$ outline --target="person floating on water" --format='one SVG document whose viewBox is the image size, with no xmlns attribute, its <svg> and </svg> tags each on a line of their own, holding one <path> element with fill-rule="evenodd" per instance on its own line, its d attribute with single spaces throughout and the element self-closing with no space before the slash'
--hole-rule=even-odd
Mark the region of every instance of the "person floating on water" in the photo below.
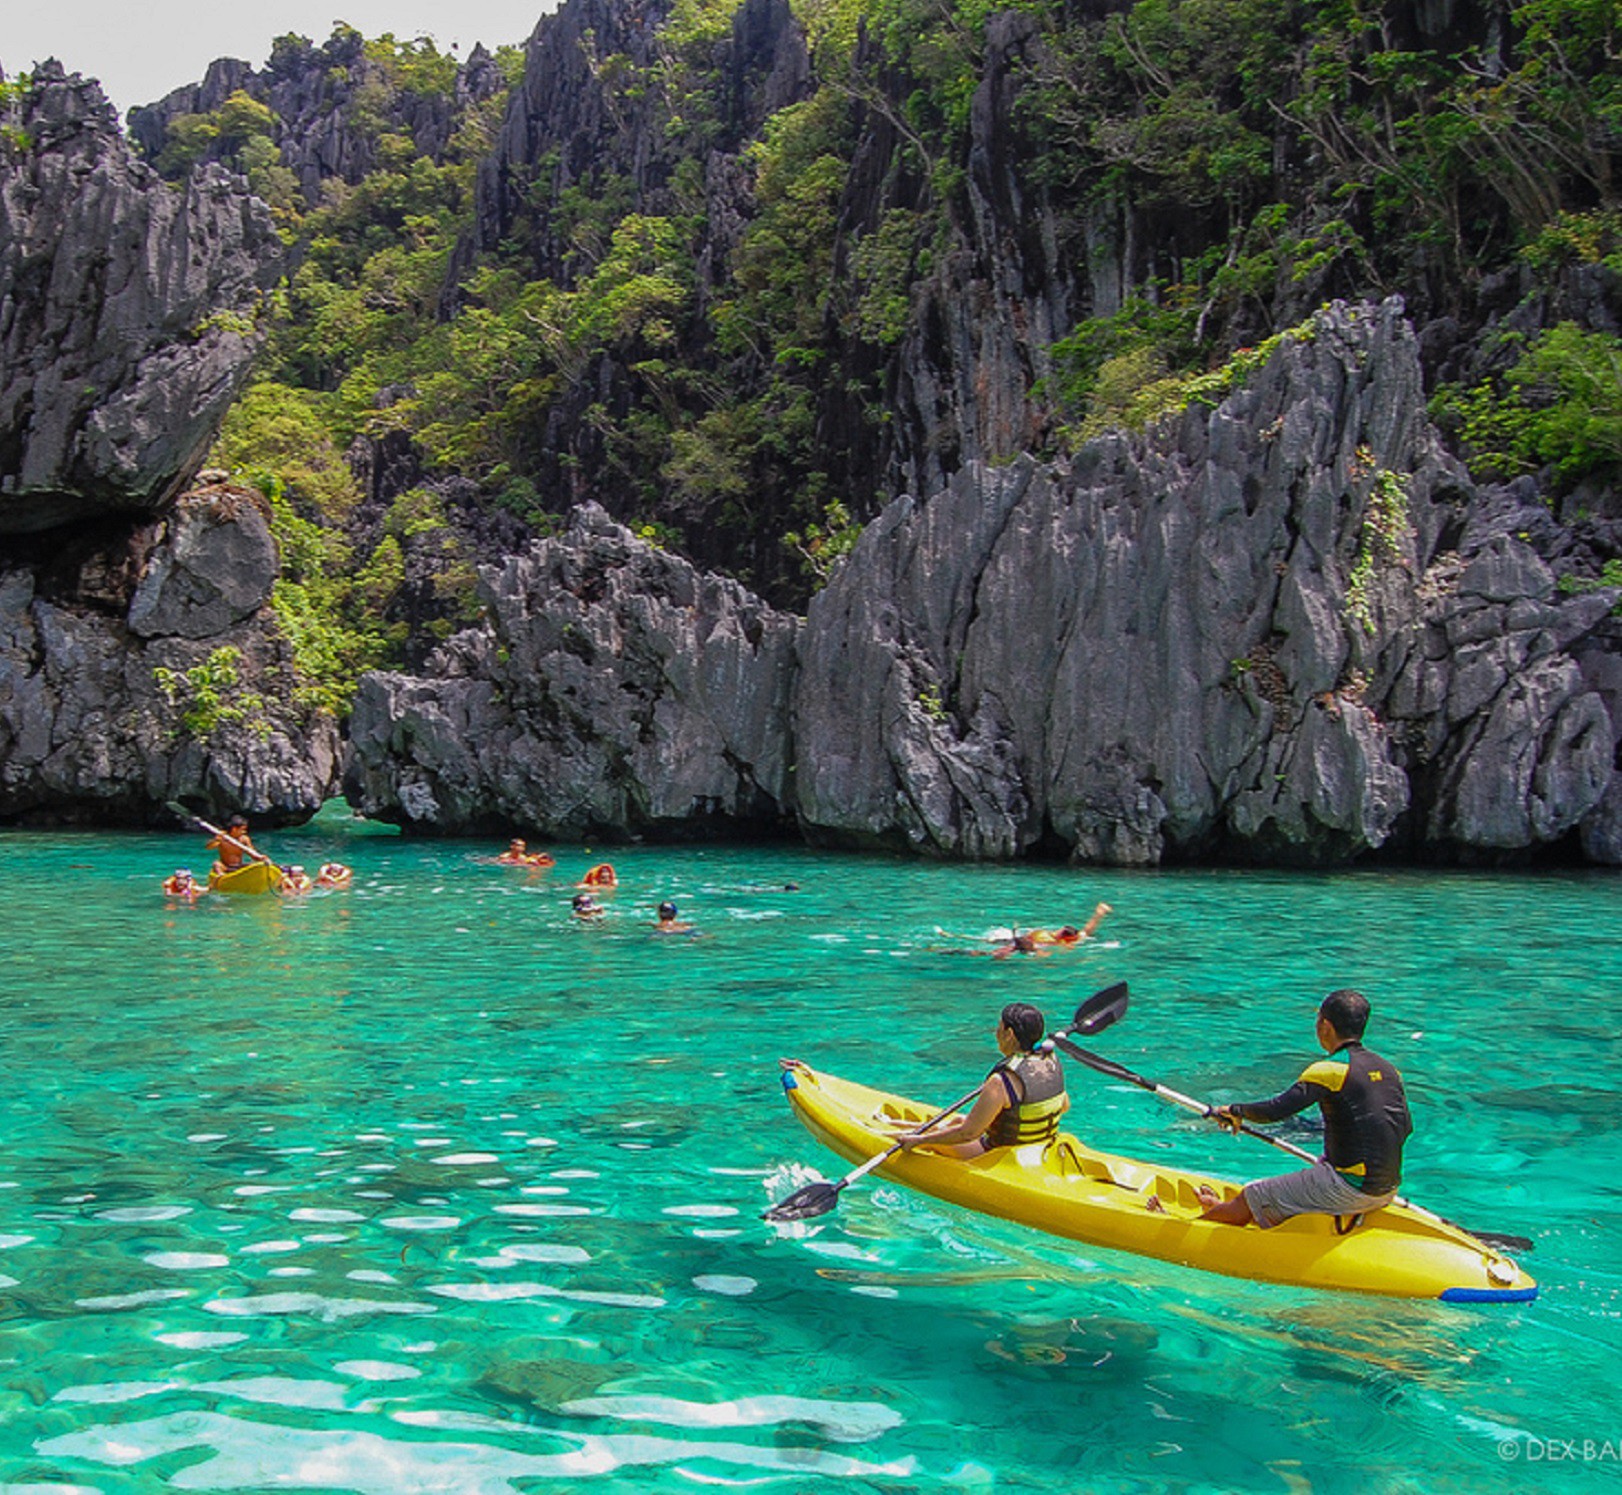
<svg viewBox="0 0 1622 1495">
<path fill-rule="evenodd" d="M 953 1113 L 919 1133 L 908 1132 L 899 1141 L 905 1151 L 921 1147 L 956 1158 L 974 1158 L 995 1148 L 1045 1142 L 1057 1133 L 1060 1116 L 1069 1108 L 1061 1063 L 1057 1054 L 1036 1052 L 1046 1029 L 1042 1013 L 1029 1003 L 1015 1002 L 1003 1007 L 996 1031 L 996 1043 L 1004 1058 L 994 1067 L 966 1115 Z M 903 1131 L 913 1123 L 901 1123 Z"/>
<path fill-rule="evenodd" d="M 512 838 L 507 849 L 494 859 L 500 864 L 543 868 L 555 865 L 555 860 L 550 854 L 543 852 L 529 853 L 525 839 Z"/>
<path fill-rule="evenodd" d="M 578 886 L 585 888 L 615 888 L 618 883 L 617 873 L 611 864 L 605 862 L 594 866 L 585 873 Z"/>
<path fill-rule="evenodd" d="M 672 900 L 659 903 L 657 914 L 657 920 L 654 927 L 656 933 L 669 934 L 691 933 L 694 929 L 694 924 L 679 920 L 679 908 Z"/>
<path fill-rule="evenodd" d="M 1085 924 L 1079 929 L 1072 925 L 1067 925 L 1057 930 L 1035 929 L 1027 932 L 1035 944 L 1058 946 L 1068 948 L 1092 938 L 1105 917 L 1114 910 L 1107 902 L 1100 901 Z"/>
<path fill-rule="evenodd" d="M 1032 933 L 1016 933 L 1008 940 L 989 953 L 996 959 L 1005 959 L 1014 954 L 1029 954 L 1045 956 L 1048 952 Z"/>
<path fill-rule="evenodd" d="M 247 816 L 238 811 L 232 815 L 227 823 L 227 833 L 217 835 L 206 843 L 205 849 L 217 852 L 217 857 L 210 874 L 214 876 L 240 869 L 249 856 L 257 852 L 249 836 Z"/>
<path fill-rule="evenodd" d="M 571 907 L 573 917 L 584 922 L 590 922 L 605 917 L 606 910 L 588 893 L 577 893 L 572 900 Z"/>
<path fill-rule="evenodd" d="M 288 896 L 298 896 L 307 894 L 313 890 L 315 884 L 302 865 L 295 864 L 288 867 L 277 889 L 282 894 Z"/>
<path fill-rule="evenodd" d="M 327 862 L 320 867 L 315 879 L 315 886 L 320 889 L 335 890 L 347 889 L 353 883 L 353 870 L 346 865 L 336 862 Z"/>
<path fill-rule="evenodd" d="M 1314 1167 L 1247 1183 L 1235 1197 L 1222 1202 L 1209 1186 L 1201 1187 L 1202 1219 L 1241 1226 L 1254 1222 L 1266 1230 L 1297 1214 L 1366 1215 L 1391 1203 L 1400 1186 L 1402 1151 L 1413 1130 L 1403 1083 L 1397 1068 L 1361 1043 L 1370 1012 L 1369 1000 L 1355 989 L 1332 991 L 1319 1006 L 1315 1038 L 1328 1057 L 1309 1064 L 1294 1085 L 1268 1100 L 1217 1106 L 1211 1119 L 1235 1132 L 1242 1122 L 1274 1122 L 1293 1116 L 1315 1103 L 1322 1109 L 1325 1153 Z"/>
<path fill-rule="evenodd" d="M 1083 926 L 1066 925 L 1056 930 L 1039 928 L 1022 931 L 1015 925 L 1006 932 L 995 931 L 985 936 L 954 935 L 937 925 L 936 932 L 949 938 L 996 941 L 997 948 L 989 952 L 979 951 L 965 952 L 975 954 L 990 953 L 996 958 L 1005 958 L 1016 953 L 1046 954 L 1049 948 L 1069 949 L 1092 938 L 1105 917 L 1114 910 L 1110 904 L 1100 901 Z"/>
<path fill-rule="evenodd" d="M 197 883 L 190 868 L 179 868 L 162 883 L 164 895 L 192 903 L 207 893 L 207 888 Z"/>
</svg>

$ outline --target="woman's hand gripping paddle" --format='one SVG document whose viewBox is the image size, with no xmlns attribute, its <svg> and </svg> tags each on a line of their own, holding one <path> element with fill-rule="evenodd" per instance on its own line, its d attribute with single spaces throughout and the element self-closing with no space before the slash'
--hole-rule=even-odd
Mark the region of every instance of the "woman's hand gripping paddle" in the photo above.
<svg viewBox="0 0 1622 1495">
<path fill-rule="evenodd" d="M 1067 1035 L 1059 1034 L 1052 1041 L 1061 1051 L 1085 1065 L 1111 1077 L 1125 1081 L 1206 1118 L 1220 1120 L 1224 1127 L 1264 1141 L 1310 1164 L 1317 1164 L 1315 1155 L 1281 1138 L 1260 1130 L 1237 1118 L 1230 1121 L 1219 1118 L 1216 1107 L 1159 1084 L 1113 1061 L 1091 1053 L 1068 1041 Z M 1483 1243 L 1498 1250 L 1525 1252 L 1534 1249 L 1534 1241 L 1523 1236 L 1476 1230 L 1446 1219 L 1398 1195 L 1393 1201 L 1429 1219 L 1464 1231 Z"/>
<path fill-rule="evenodd" d="M 177 802 L 166 802 L 167 808 L 181 819 L 188 821 L 222 841 L 232 845 L 253 859 L 267 864 L 285 879 L 291 877 L 288 870 L 260 851 L 232 836 L 226 831 L 210 823 L 189 811 Z"/>
<path fill-rule="evenodd" d="M 902 1149 L 905 1141 L 917 1136 L 953 1112 L 970 1103 L 981 1091 L 978 1083 L 969 1093 L 921 1124 L 885 1151 L 869 1159 L 836 1182 L 818 1181 L 805 1186 L 763 1212 L 763 1219 L 775 1223 L 786 1223 L 814 1218 L 832 1211 L 845 1188 L 886 1162 Z M 1076 1010 L 1068 1029 L 1052 1037 L 1049 1042 L 1061 1045 L 1071 1032 L 1090 1036 L 1112 1025 L 1125 1013 L 1129 1000 L 1128 985 L 1123 981 L 1096 994 Z"/>
</svg>

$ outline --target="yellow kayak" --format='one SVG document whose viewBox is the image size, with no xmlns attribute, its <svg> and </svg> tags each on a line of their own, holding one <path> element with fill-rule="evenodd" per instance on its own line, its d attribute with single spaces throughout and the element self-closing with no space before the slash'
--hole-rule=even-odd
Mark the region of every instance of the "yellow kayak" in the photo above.
<svg viewBox="0 0 1622 1495">
<path fill-rule="evenodd" d="M 1066 1133 L 1049 1142 L 1002 1149 L 965 1161 L 918 1152 L 901 1152 L 875 1170 L 879 1175 L 937 1198 L 1059 1236 L 1238 1277 L 1311 1287 L 1460 1302 L 1521 1302 L 1537 1297 L 1537 1285 L 1515 1262 L 1463 1230 L 1423 1212 L 1397 1205 L 1376 1212 L 1343 1236 L 1330 1216 L 1299 1216 L 1267 1231 L 1201 1221 L 1197 1190 L 1203 1183 L 1226 1199 L 1238 1190 L 1234 1182 L 1097 1152 Z M 785 1071 L 782 1082 L 797 1117 L 818 1140 L 852 1163 L 863 1163 L 894 1144 L 893 1122 L 916 1124 L 935 1114 L 930 1107 L 801 1066 Z"/>
<path fill-rule="evenodd" d="M 277 891 L 282 881 L 280 872 L 271 864 L 259 862 L 246 862 L 241 867 L 225 872 L 211 872 L 209 886 L 212 891 L 234 894 L 263 894 Z"/>
</svg>

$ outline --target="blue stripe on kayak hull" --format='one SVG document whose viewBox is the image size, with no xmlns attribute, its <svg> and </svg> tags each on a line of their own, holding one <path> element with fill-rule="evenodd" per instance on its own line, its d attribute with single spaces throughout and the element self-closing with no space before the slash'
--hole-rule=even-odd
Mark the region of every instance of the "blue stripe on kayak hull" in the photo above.
<svg viewBox="0 0 1622 1495">
<path fill-rule="evenodd" d="M 1538 1297 L 1538 1287 L 1507 1289 L 1451 1288 L 1439 1294 L 1439 1301 L 1454 1303 L 1477 1303 L 1530 1302 Z"/>
</svg>

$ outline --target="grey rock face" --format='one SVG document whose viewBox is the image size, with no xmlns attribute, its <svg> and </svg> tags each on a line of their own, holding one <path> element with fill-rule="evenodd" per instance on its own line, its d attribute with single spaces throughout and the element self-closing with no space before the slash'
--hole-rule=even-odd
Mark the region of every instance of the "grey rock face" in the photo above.
<svg viewBox="0 0 1622 1495">
<path fill-rule="evenodd" d="M 1472 492 L 1467 475 L 1445 460 L 1424 421 L 1416 344 L 1396 305 L 1330 311 L 1214 411 L 1193 409 L 1142 442 L 1114 436 L 1091 444 L 1070 469 L 968 467 L 924 506 L 901 500 L 872 527 L 809 613 L 795 698 L 798 810 L 814 837 L 981 857 L 1057 845 L 1084 859 L 1135 865 L 1204 855 L 1331 863 L 1401 836 L 1413 852 L 1454 856 L 1525 848 L 1561 839 L 1597 807 L 1612 778 L 1614 733 L 1602 697 L 1585 686 L 1572 649 L 1593 634 L 1615 596 L 1558 599 L 1548 569 L 1514 535 L 1462 531 Z"/>
<path fill-rule="evenodd" d="M 173 823 L 160 808 L 167 799 L 294 820 L 317 810 L 336 783 L 339 747 L 335 725 L 296 706 L 291 655 L 265 605 L 276 573 L 276 553 L 264 517 L 250 496 L 232 489 L 187 496 L 172 515 L 80 558 L 65 577 L 62 565 L 0 569 L 0 819 Z M 114 609 L 134 592 L 127 616 Z"/>
<path fill-rule="evenodd" d="M 436 660 L 438 679 L 368 676 L 355 716 L 348 784 L 368 812 L 444 830 L 522 825 L 563 832 L 699 831 L 718 816 L 736 826 L 793 814 L 808 840 L 982 859 L 1064 850 L 1077 859 L 1125 865 L 1214 858 L 1329 865 L 1381 847 L 1417 858 L 1484 859 L 1581 837 L 1590 858 L 1617 861 L 1616 721 L 1606 699 L 1622 697 L 1622 659 L 1606 632 L 1615 590 L 1561 598 L 1546 566 L 1440 449 L 1425 419 L 1416 339 L 1396 305 L 1326 310 L 1214 409 L 1195 405 L 1143 437 L 1106 436 L 1065 466 L 970 464 L 927 501 L 899 498 L 870 525 L 798 627 L 737 588 L 643 546 L 597 515 L 487 580 L 492 628 L 460 637 Z"/>
<path fill-rule="evenodd" d="M 557 835 L 643 834 L 697 836 L 764 829 L 781 823 L 787 798 L 787 706 L 798 620 L 768 608 L 732 580 L 710 575 L 639 541 L 593 506 L 577 512 L 567 536 L 545 541 L 481 578 L 490 624 L 454 638 L 434 662 L 441 678 L 429 680 L 382 673 L 366 676 L 354 708 L 344 791 L 362 811 L 440 833 L 525 827 Z"/>
<path fill-rule="evenodd" d="M 379 115 L 389 131 L 408 134 L 419 153 L 437 161 L 445 157 L 465 106 L 489 98 L 505 85 L 493 57 L 477 44 L 457 74 L 453 93 L 425 95 L 390 86 L 387 71 L 368 55 L 360 33 L 337 26 L 329 41 L 318 47 L 293 34 L 277 38 L 269 65 L 260 71 L 235 58 L 212 62 L 201 82 L 177 89 L 156 103 L 129 111 L 129 136 L 148 159 L 157 159 L 168 140 L 170 125 L 184 116 L 213 114 L 238 90 L 270 108 L 275 116 L 275 140 L 283 162 L 296 173 L 307 203 L 319 203 L 325 183 L 336 178 L 353 185 L 378 166 Z"/>
<path fill-rule="evenodd" d="M 30 90 L 6 109 L 4 122 L 24 133 L 29 145 L 0 150 L 0 533 L 37 531 L 117 511 L 158 512 L 178 494 L 195 471 L 247 372 L 257 338 L 253 321 L 281 254 L 267 209 L 216 166 L 198 172 L 181 192 L 170 189 L 132 156 L 98 87 L 47 63 L 36 70 Z"/>
</svg>

